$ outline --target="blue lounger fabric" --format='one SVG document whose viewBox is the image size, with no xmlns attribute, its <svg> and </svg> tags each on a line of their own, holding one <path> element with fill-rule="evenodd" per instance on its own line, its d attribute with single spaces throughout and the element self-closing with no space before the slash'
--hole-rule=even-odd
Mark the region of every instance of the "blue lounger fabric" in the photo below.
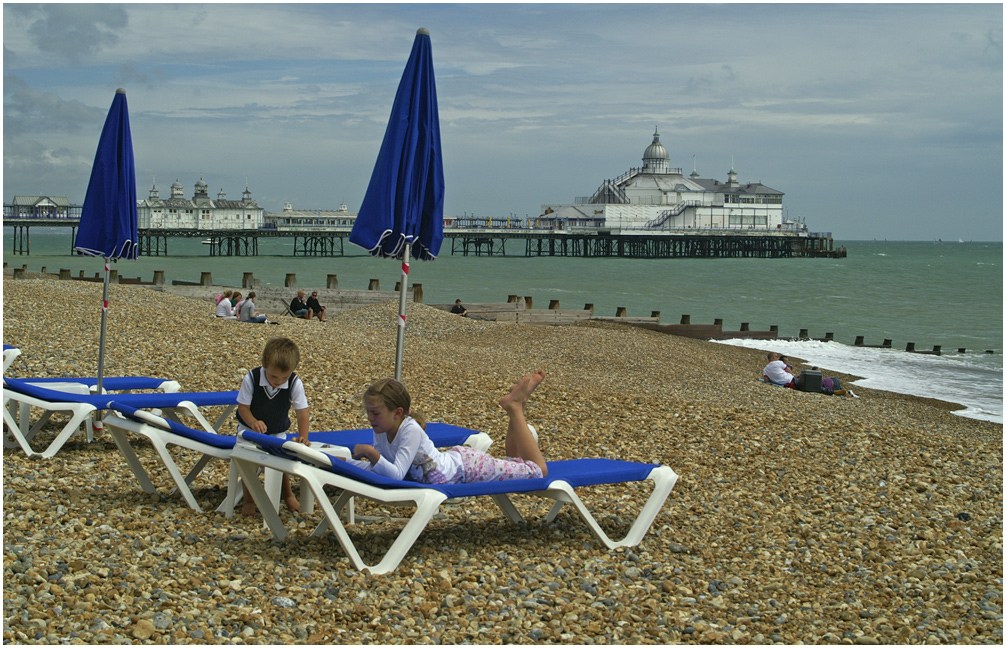
<svg viewBox="0 0 1006 648">
<path fill-rule="evenodd" d="M 312 432 L 309 437 L 314 441 L 351 448 L 357 444 L 374 444 L 374 434 L 371 428 L 364 429 L 318 432 Z M 450 447 L 463 445 L 474 432 L 470 429 L 445 423 L 433 422 L 426 424 L 426 432 L 437 447 Z M 297 433 L 292 433 L 287 435 L 288 440 L 296 439 Z"/>
<path fill-rule="evenodd" d="M 114 398 L 117 402 L 137 408 L 167 408 L 177 406 L 178 402 L 186 401 L 198 406 L 203 406 L 236 403 L 238 390 L 221 392 L 190 392 L 127 394 L 116 394 Z M 28 381 L 3 377 L 4 385 L 13 390 L 38 399 L 53 402 L 86 403 L 98 409 L 106 409 L 110 398 L 108 394 L 76 394 L 54 390 L 32 384 Z"/>
<path fill-rule="evenodd" d="M 102 383 L 103 389 L 111 391 L 128 390 L 152 390 L 160 388 L 166 380 L 161 378 L 141 377 L 103 377 Z M 97 385 L 97 378 L 67 377 L 50 378 L 23 378 L 18 380 L 34 384 L 45 383 L 74 383 L 93 387 Z"/>
</svg>

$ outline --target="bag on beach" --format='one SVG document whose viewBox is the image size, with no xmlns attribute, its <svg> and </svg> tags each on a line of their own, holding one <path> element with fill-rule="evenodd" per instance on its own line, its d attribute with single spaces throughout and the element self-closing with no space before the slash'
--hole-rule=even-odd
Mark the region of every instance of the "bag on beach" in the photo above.
<svg viewBox="0 0 1006 648">
<path fill-rule="evenodd" d="M 833 395 L 835 391 L 840 390 L 841 386 L 839 379 L 831 377 L 826 377 L 822 379 L 821 392 L 828 395 Z"/>
</svg>

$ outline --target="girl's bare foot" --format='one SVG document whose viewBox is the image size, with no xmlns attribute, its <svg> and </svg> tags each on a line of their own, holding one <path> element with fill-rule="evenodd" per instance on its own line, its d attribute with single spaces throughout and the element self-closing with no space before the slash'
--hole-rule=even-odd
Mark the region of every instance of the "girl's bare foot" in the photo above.
<svg viewBox="0 0 1006 648">
<path fill-rule="evenodd" d="M 242 504 L 242 515 L 247 517 L 251 517 L 257 515 L 257 510 L 254 501 L 247 501 L 251 499 L 249 498 Z"/>
<path fill-rule="evenodd" d="M 529 397 L 546 376 L 546 372 L 542 369 L 524 376 L 511 388 L 510 393 L 503 397 L 500 402 L 501 407 L 506 410 L 515 405 L 522 406 L 527 403 Z"/>
<path fill-rule="evenodd" d="M 287 506 L 290 511 L 298 514 L 301 510 L 300 504 L 295 495 L 291 494 L 285 497 L 284 500 Z"/>
</svg>

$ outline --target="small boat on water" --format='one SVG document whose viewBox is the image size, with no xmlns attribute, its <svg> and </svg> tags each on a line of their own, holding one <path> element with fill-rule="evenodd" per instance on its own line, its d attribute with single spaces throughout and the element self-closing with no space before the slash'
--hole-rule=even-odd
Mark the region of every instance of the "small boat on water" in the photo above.
<svg viewBox="0 0 1006 648">
<path fill-rule="evenodd" d="M 201 241 L 202 244 L 207 245 L 212 245 L 213 243 L 212 239 L 205 239 Z"/>
</svg>

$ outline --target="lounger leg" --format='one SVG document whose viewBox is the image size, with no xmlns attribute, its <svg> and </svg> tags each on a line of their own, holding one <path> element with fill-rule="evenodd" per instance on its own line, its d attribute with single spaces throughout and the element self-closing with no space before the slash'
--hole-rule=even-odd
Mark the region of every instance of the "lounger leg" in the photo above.
<svg viewBox="0 0 1006 648">
<path fill-rule="evenodd" d="M 163 464 L 176 484 L 178 490 L 191 508 L 198 512 L 202 511 L 194 496 L 189 488 L 187 483 L 174 460 L 171 456 L 167 446 L 162 442 L 154 438 L 150 438 L 151 442 L 160 457 Z"/>
<path fill-rule="evenodd" d="M 217 417 L 213 423 L 213 427 L 212 431 L 219 432 L 220 428 L 229 420 L 238 405 L 234 404 L 228 406 L 221 415 Z"/>
<path fill-rule="evenodd" d="M 545 523 L 548 524 L 554 521 L 561 509 L 565 501 L 558 498 L 553 504 L 549 512 L 545 518 Z"/>
<path fill-rule="evenodd" d="M 347 531 L 339 518 L 337 509 L 353 498 L 353 494 L 345 491 L 340 495 L 334 506 L 324 493 L 323 484 L 313 478 L 302 476 L 314 492 L 325 518 L 312 535 L 323 533 L 325 529 L 331 528 L 353 565 L 360 570 L 367 569 L 374 574 L 383 574 L 394 570 L 400 563 L 421 533 L 438 510 L 446 496 L 438 491 L 428 490 L 418 493 L 415 500 L 416 510 L 384 556 L 377 564 L 369 566 L 364 563 Z"/>
<path fill-rule="evenodd" d="M 75 408 L 73 416 L 47 448 L 42 453 L 32 452 L 28 454 L 39 454 L 44 458 L 49 458 L 55 455 L 72 435 L 78 432 L 81 425 L 88 416 L 94 411 L 92 406 Z M 25 447 L 26 451 L 30 449 Z"/>
<path fill-rule="evenodd" d="M 278 541 L 286 540 L 288 533 L 277 512 L 258 477 L 256 465 L 237 459 L 232 459 L 236 466 L 241 478 L 256 504 L 258 509 L 262 514 L 266 524 Z"/>
<path fill-rule="evenodd" d="M 239 487 L 241 483 L 236 464 L 232 459 L 229 463 L 229 469 L 227 495 L 216 511 L 224 513 L 226 519 L 232 518 L 234 510 L 237 504 L 243 497 L 243 488 Z"/>
<path fill-rule="evenodd" d="M 415 541 L 439 509 L 442 502 L 448 498 L 442 493 L 430 490 L 421 493 L 417 499 L 415 512 L 381 561 L 368 569 L 374 574 L 382 574 L 392 571 L 397 567 L 413 545 Z"/>
<path fill-rule="evenodd" d="M 186 476 L 184 482 L 190 485 L 210 460 L 215 458 L 205 453 L 196 463 Z"/>
<path fill-rule="evenodd" d="M 502 511 L 513 523 L 518 524 L 522 523 L 524 520 L 522 516 L 506 494 L 495 494 L 490 496 L 496 504 Z"/>
<path fill-rule="evenodd" d="M 134 451 L 129 442 L 125 431 L 111 426 L 109 426 L 109 432 L 124 458 L 140 484 L 141 488 L 144 492 L 151 493 L 156 492 L 156 489 Z"/>
<path fill-rule="evenodd" d="M 653 469 L 648 477 L 654 484 L 654 489 L 627 534 L 621 540 L 613 540 L 603 531 L 587 508 L 567 483 L 559 481 L 552 484 L 549 491 L 559 491 L 555 495 L 557 499 L 564 499 L 573 505 L 596 537 L 610 549 L 625 546 L 636 546 L 642 539 L 660 510 L 678 478 L 677 474 L 668 466 L 660 466 Z"/>
</svg>

